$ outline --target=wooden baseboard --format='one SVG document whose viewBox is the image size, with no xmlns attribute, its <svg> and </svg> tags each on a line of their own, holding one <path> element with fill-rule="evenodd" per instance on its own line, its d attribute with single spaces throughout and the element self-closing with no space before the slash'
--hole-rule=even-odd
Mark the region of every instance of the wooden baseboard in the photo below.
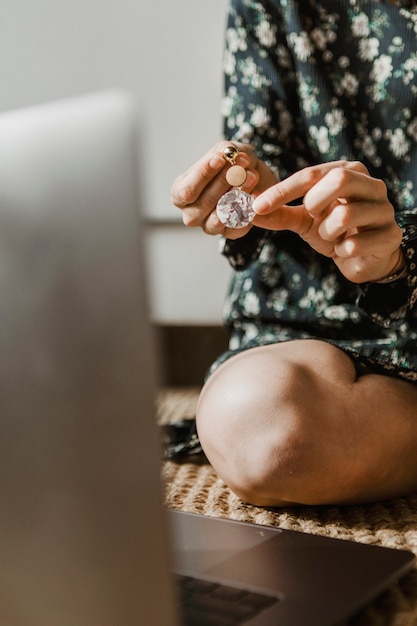
<svg viewBox="0 0 417 626">
<path fill-rule="evenodd" d="M 209 367 L 218 356 L 228 348 L 227 332 L 220 326 L 156 326 L 156 334 L 159 345 L 162 369 L 161 373 L 163 385 L 174 386 L 189 386 L 202 385 L 204 378 Z"/>
</svg>

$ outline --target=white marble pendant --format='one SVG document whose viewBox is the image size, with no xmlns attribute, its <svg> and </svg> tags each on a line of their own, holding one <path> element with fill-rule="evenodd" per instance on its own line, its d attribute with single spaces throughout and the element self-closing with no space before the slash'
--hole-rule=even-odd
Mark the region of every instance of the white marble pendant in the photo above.
<svg viewBox="0 0 417 626">
<path fill-rule="evenodd" d="M 220 221 L 226 226 L 230 228 L 241 228 L 250 224 L 256 215 L 252 208 L 252 204 L 255 198 L 255 197 L 245 192 L 238 188 L 231 190 L 223 195 L 218 202 L 216 211 Z"/>
</svg>

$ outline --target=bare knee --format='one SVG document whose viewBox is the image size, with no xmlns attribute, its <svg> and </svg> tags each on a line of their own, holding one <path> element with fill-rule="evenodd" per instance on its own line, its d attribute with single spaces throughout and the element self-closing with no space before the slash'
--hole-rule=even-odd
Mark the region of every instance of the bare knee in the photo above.
<svg viewBox="0 0 417 626">
<path fill-rule="evenodd" d="M 265 360 L 261 350 L 257 349 L 233 358 L 216 372 L 202 391 L 197 414 L 197 424 L 201 443 L 210 462 L 229 487 L 242 499 L 253 504 L 276 506 L 290 502 L 301 502 L 314 499 L 314 491 L 320 488 L 317 482 L 317 434 L 315 426 L 316 397 L 315 382 L 308 370 L 301 364 L 285 358 L 278 360 Z"/>
<path fill-rule="evenodd" d="M 417 480 L 415 465 L 417 434 L 415 415 L 417 389 L 405 382 L 376 375 L 367 375 L 357 379 L 352 363 L 344 353 L 329 344 L 312 340 L 293 342 L 249 350 L 229 360 L 212 375 L 202 392 L 197 412 L 197 426 L 203 447 L 214 468 L 234 492 L 246 501 L 263 506 L 277 506 L 287 503 L 310 504 L 350 503 L 382 499 L 414 491 Z"/>
</svg>

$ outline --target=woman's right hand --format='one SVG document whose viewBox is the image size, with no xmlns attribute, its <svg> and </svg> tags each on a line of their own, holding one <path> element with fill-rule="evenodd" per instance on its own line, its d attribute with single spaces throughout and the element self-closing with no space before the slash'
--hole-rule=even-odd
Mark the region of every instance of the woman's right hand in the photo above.
<svg viewBox="0 0 417 626">
<path fill-rule="evenodd" d="M 251 225 L 238 229 L 229 228 L 222 224 L 216 213 L 216 206 L 221 196 L 231 188 L 226 179 L 227 163 L 222 155 L 223 149 L 232 142 L 223 141 L 218 143 L 198 161 L 176 179 L 172 185 L 171 196 L 172 204 L 182 210 L 182 218 L 185 225 L 191 227 L 201 227 L 205 233 L 213 235 L 220 234 L 229 239 L 236 239 L 245 235 L 250 230 Z M 247 170 L 247 178 L 241 189 L 252 194 L 257 195 L 277 182 L 276 177 L 268 167 L 255 156 L 252 146 L 248 144 L 234 143 L 239 152 L 236 164 L 240 165 Z"/>
</svg>

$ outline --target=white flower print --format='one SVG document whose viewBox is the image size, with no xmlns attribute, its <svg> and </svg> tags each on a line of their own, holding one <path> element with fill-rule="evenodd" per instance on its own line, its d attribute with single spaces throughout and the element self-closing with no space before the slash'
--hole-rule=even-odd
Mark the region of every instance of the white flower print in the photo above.
<svg viewBox="0 0 417 626">
<path fill-rule="evenodd" d="M 338 61 L 338 64 L 340 68 L 345 69 L 350 66 L 350 58 L 344 55 L 340 57 Z"/>
<path fill-rule="evenodd" d="M 415 72 L 417 69 L 417 53 L 413 55 L 404 63 L 404 69 L 408 72 Z"/>
<path fill-rule="evenodd" d="M 352 32 L 355 37 L 367 37 L 369 34 L 369 20 L 368 16 L 364 13 L 360 13 L 352 18 Z"/>
<path fill-rule="evenodd" d="M 327 127 L 322 126 L 318 129 L 315 125 L 310 128 L 310 133 L 313 139 L 315 140 L 317 147 L 321 154 L 327 154 L 330 148 L 329 133 Z"/>
<path fill-rule="evenodd" d="M 309 309 L 314 306 L 318 310 L 322 310 L 325 304 L 325 300 L 323 292 L 321 290 L 314 287 L 309 287 L 305 293 L 304 297 L 300 299 L 299 304 L 302 309 Z"/>
<path fill-rule="evenodd" d="M 384 54 L 379 57 L 375 60 L 373 64 L 373 68 L 370 75 L 371 79 L 379 83 L 383 83 L 391 76 L 392 72 L 392 58 L 389 56 Z"/>
<path fill-rule="evenodd" d="M 226 49 L 224 53 L 223 62 L 223 68 L 226 75 L 231 76 L 235 73 L 236 69 L 236 58 L 235 56 L 230 50 Z"/>
<path fill-rule="evenodd" d="M 349 316 L 349 314 L 345 307 L 341 306 L 334 305 L 324 308 L 323 314 L 327 319 L 334 320 L 345 321 Z"/>
<path fill-rule="evenodd" d="M 223 304 L 223 309 L 222 314 L 223 312 L 223 318 L 224 318 L 228 317 L 231 313 L 232 309 L 232 304 L 231 299 L 230 297 L 226 297 Z"/>
<path fill-rule="evenodd" d="M 230 96 L 226 96 L 222 99 L 221 104 L 221 114 L 227 117 L 231 115 L 233 108 L 233 98 L 229 97 Z"/>
<path fill-rule="evenodd" d="M 245 115 L 243 111 L 242 112 L 238 112 L 236 116 L 236 124 L 239 126 L 244 124 L 245 122 Z"/>
<path fill-rule="evenodd" d="M 394 36 L 392 40 L 392 48 L 389 50 L 395 53 L 396 52 L 401 52 L 404 48 L 403 41 L 402 37 L 398 36 Z"/>
<path fill-rule="evenodd" d="M 342 90 L 345 94 L 349 96 L 353 96 L 358 93 L 359 83 L 358 78 L 353 74 L 349 72 L 346 72 L 343 77 L 341 82 L 341 86 Z"/>
<path fill-rule="evenodd" d="M 346 124 L 346 120 L 343 111 L 339 109 L 334 109 L 325 115 L 325 121 L 328 126 L 330 134 L 334 136 L 340 133 L 343 128 Z"/>
<path fill-rule="evenodd" d="M 331 30 L 327 30 L 326 35 L 327 42 L 330 43 L 335 42 L 337 38 L 337 35 L 335 31 Z"/>
<path fill-rule="evenodd" d="M 402 206 L 409 208 L 414 208 L 413 205 L 414 200 L 413 191 L 413 185 L 411 181 L 408 181 L 403 187 L 400 192 L 398 198 L 399 196 L 399 201 Z"/>
<path fill-rule="evenodd" d="M 270 116 L 267 112 L 266 108 L 261 106 L 256 106 L 254 109 L 250 119 L 250 123 L 254 126 L 259 129 L 266 128 L 270 122 Z"/>
<path fill-rule="evenodd" d="M 417 71 L 417 53 L 414 53 L 404 64 L 404 70 L 403 81 L 405 85 L 412 84 L 415 79 L 415 75 Z"/>
<path fill-rule="evenodd" d="M 313 47 L 311 42 L 308 37 L 307 33 L 302 30 L 298 36 L 295 32 L 289 34 L 289 43 L 293 46 L 294 52 L 296 56 L 300 61 L 305 62 L 311 55 L 313 51 Z"/>
<path fill-rule="evenodd" d="M 253 323 L 247 323 L 245 326 L 245 333 L 244 342 L 248 342 L 256 337 L 259 333 L 257 325 Z"/>
<path fill-rule="evenodd" d="M 274 246 L 267 241 L 266 241 L 259 255 L 259 259 L 262 264 L 270 264 L 273 260 L 274 259 L 276 254 L 276 250 Z"/>
<path fill-rule="evenodd" d="M 271 287 L 277 284 L 278 281 L 281 274 L 280 270 L 276 267 L 265 265 L 262 269 L 261 276 L 262 282 L 267 285 Z"/>
<path fill-rule="evenodd" d="M 282 288 L 273 289 L 271 292 L 270 297 L 267 302 L 268 306 L 276 312 L 284 311 L 288 303 L 289 291 L 286 287 L 280 287 Z"/>
<path fill-rule="evenodd" d="M 243 122 L 245 123 L 238 124 L 238 129 L 234 136 L 234 140 L 245 143 L 249 143 L 252 141 L 254 134 L 254 128 L 247 122 Z"/>
<path fill-rule="evenodd" d="M 334 297 L 337 290 L 337 279 L 335 273 L 331 273 L 323 279 L 322 284 L 323 292 L 326 299 L 329 300 Z"/>
<path fill-rule="evenodd" d="M 253 57 L 247 57 L 240 63 L 240 67 L 242 75 L 242 83 L 245 84 L 250 85 L 252 89 L 257 90 L 264 87 L 268 85 L 270 81 L 265 77 L 263 73 L 259 71 L 259 68 L 254 61 Z"/>
<path fill-rule="evenodd" d="M 271 47 L 276 44 L 276 26 L 271 24 L 268 20 L 263 20 L 255 29 L 256 36 L 257 36 L 261 44 L 266 47 Z"/>
<path fill-rule="evenodd" d="M 307 117 L 310 117 L 318 112 L 319 106 L 314 89 L 311 89 L 309 85 L 301 75 L 299 78 L 300 83 L 299 87 L 302 103 L 303 108 Z"/>
<path fill-rule="evenodd" d="M 372 129 L 372 137 L 374 140 L 375 141 L 379 141 L 382 137 L 383 135 L 382 130 L 380 127 L 376 127 Z"/>
<path fill-rule="evenodd" d="M 241 341 L 239 337 L 237 336 L 233 336 L 230 338 L 229 345 L 230 350 L 236 350 L 240 348 L 241 346 Z"/>
<path fill-rule="evenodd" d="M 376 154 L 376 148 L 375 144 L 369 136 L 366 136 L 363 140 L 361 146 L 364 154 L 368 159 L 373 160 Z"/>
<path fill-rule="evenodd" d="M 240 51 L 247 51 L 246 30 L 242 28 L 228 28 L 226 31 L 226 43 L 229 50 L 233 53 Z"/>
<path fill-rule="evenodd" d="M 322 29 L 318 28 L 315 28 L 311 33 L 311 38 L 315 45 L 319 50 L 324 50 L 326 46 L 327 42 L 325 34 Z"/>
<path fill-rule="evenodd" d="M 389 144 L 390 148 L 395 157 L 400 158 L 404 156 L 408 151 L 410 147 L 409 142 L 406 137 L 402 129 L 398 128 L 391 134 Z"/>
<path fill-rule="evenodd" d="M 246 292 L 244 300 L 244 305 L 245 313 L 250 316 L 254 316 L 260 314 L 260 304 L 259 297 L 255 293 L 251 292 Z"/>
<path fill-rule="evenodd" d="M 379 40 L 376 38 L 371 38 L 367 39 L 361 39 L 359 43 L 359 58 L 364 61 L 372 61 L 378 56 L 379 52 Z"/>
</svg>

